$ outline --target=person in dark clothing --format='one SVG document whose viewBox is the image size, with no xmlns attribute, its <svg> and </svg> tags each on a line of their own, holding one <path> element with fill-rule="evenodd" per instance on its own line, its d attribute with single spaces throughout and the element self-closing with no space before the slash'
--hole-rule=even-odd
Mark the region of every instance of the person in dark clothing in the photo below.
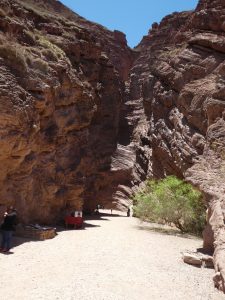
<svg viewBox="0 0 225 300">
<path fill-rule="evenodd" d="M 127 213 L 127 217 L 130 217 L 130 208 L 128 208 Z"/>
<path fill-rule="evenodd" d="M 5 213 L 4 216 L 4 220 L 1 226 L 2 234 L 2 240 L 1 247 L 1 251 L 6 252 L 7 252 L 10 250 L 11 246 L 12 236 L 16 226 L 17 222 L 17 215 L 16 211 L 13 207 L 9 207 Z"/>
</svg>

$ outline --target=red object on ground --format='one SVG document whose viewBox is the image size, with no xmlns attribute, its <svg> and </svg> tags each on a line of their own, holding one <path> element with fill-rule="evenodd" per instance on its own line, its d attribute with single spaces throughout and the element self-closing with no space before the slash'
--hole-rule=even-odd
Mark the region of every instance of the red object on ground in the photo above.
<svg viewBox="0 0 225 300">
<path fill-rule="evenodd" d="M 83 219 L 82 217 L 78 217 L 66 216 L 65 219 L 65 223 L 66 227 L 69 225 L 75 225 L 73 226 L 77 229 L 82 227 L 83 225 Z"/>
</svg>

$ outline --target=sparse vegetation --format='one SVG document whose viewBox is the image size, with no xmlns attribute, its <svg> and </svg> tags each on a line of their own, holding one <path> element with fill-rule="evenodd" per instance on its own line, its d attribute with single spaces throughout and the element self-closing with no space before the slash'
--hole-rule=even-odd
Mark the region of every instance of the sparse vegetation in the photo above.
<svg viewBox="0 0 225 300">
<path fill-rule="evenodd" d="M 36 69 L 43 73 L 47 73 L 49 69 L 49 65 L 45 59 L 42 59 L 42 53 L 40 49 L 37 49 L 29 47 L 24 47 L 17 43 L 13 43 L 5 42 L 2 44 L 0 44 L 0 57 L 2 57 L 5 61 L 7 65 L 11 68 L 15 70 L 23 73 L 27 72 L 29 66 L 30 68 Z"/>
<path fill-rule="evenodd" d="M 12 15 L 13 13 L 13 12 L 9 4 L 10 3 L 3 3 L 5 4 L 1 4 L 0 13 L 0 17 L 7 17 L 8 15 Z"/>
<path fill-rule="evenodd" d="M 43 47 L 47 49 L 52 52 L 52 54 L 55 58 L 60 59 L 65 59 L 66 55 L 65 52 L 56 45 L 51 42 L 43 36 L 39 35 L 36 35 L 37 39 L 38 39 L 38 43 Z"/>
<path fill-rule="evenodd" d="M 209 148 L 215 152 L 218 154 L 216 155 L 219 155 L 222 160 L 225 160 L 225 154 L 224 145 L 223 141 L 219 140 L 218 138 L 217 140 L 211 141 L 209 144 Z"/>
<path fill-rule="evenodd" d="M 49 68 L 49 66 L 47 62 L 39 58 L 36 58 L 32 60 L 31 64 L 34 69 L 38 69 L 39 70 L 43 73 L 47 73 Z"/>
<path fill-rule="evenodd" d="M 48 21 L 49 17 L 49 16 L 46 12 L 41 9 L 41 7 L 37 5 L 32 4 L 34 3 L 30 3 L 23 1 L 19 0 L 20 4 L 27 10 L 35 15 L 43 21 Z"/>
<path fill-rule="evenodd" d="M 1 45 L 0 46 L 0 55 L 6 62 L 8 64 L 17 70 L 22 70 L 20 71 L 26 72 L 27 70 L 27 66 L 25 57 L 24 52 L 25 54 L 25 49 L 18 44 L 5 43 Z"/>
<path fill-rule="evenodd" d="M 162 60 L 166 59 L 166 60 L 170 59 L 170 60 L 177 56 L 179 56 L 179 55 L 187 46 L 187 44 L 185 43 L 183 44 L 173 48 L 165 48 L 164 50 L 160 50 L 158 53 L 158 58 L 162 59 Z"/>
<path fill-rule="evenodd" d="M 57 62 L 58 60 L 58 58 L 56 54 L 50 50 L 48 49 L 45 49 L 41 50 L 42 55 L 49 61 Z"/>
<path fill-rule="evenodd" d="M 188 232 L 196 234 L 200 234 L 204 228 L 205 222 L 205 208 L 202 199 L 202 194 L 190 184 L 183 181 L 173 176 L 169 176 L 164 179 L 158 181 L 154 180 L 149 180 L 146 184 L 145 189 L 137 193 L 134 198 L 134 202 L 135 206 L 134 210 L 136 216 L 146 221 L 156 222 L 162 224 L 174 225 L 183 232 Z"/>
<path fill-rule="evenodd" d="M 51 5 L 48 5 L 48 2 L 41 1 L 40 5 L 37 1 L 36 3 L 29 1 L 18 0 L 24 8 L 38 18 L 44 22 L 48 23 L 49 21 L 54 19 L 55 22 L 59 24 L 62 24 L 62 22 L 68 22 L 68 19 L 58 14 L 51 9 Z"/>
<path fill-rule="evenodd" d="M 7 15 L 5 11 L 1 8 L 0 9 L 0 17 L 5 17 Z"/>
<path fill-rule="evenodd" d="M 34 33 L 31 31 L 25 30 L 23 31 L 24 35 L 28 41 L 30 45 L 35 45 L 36 43 L 36 41 Z"/>
</svg>

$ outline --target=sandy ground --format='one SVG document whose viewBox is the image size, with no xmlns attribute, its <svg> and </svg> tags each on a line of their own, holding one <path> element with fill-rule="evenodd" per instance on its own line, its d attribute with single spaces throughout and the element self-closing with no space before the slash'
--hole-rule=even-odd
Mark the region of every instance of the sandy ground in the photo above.
<svg viewBox="0 0 225 300">
<path fill-rule="evenodd" d="M 12 249 L 12 254 L 0 254 L 0 300 L 7 300 L 42 300 L 79 300 L 129 300 L 156 300 L 160 299 L 175 300 L 201 300 L 220 299 L 220 294 L 214 289 L 212 279 L 215 270 L 197 268 L 184 264 L 181 259 L 181 252 L 188 250 L 194 250 L 202 245 L 201 240 L 193 238 L 186 238 L 154 232 L 141 228 L 137 219 L 120 216 L 113 216 L 105 214 L 99 220 L 86 220 L 87 226 L 85 230 L 62 230 L 54 239 L 39 242 L 15 239 L 18 245 Z"/>
</svg>

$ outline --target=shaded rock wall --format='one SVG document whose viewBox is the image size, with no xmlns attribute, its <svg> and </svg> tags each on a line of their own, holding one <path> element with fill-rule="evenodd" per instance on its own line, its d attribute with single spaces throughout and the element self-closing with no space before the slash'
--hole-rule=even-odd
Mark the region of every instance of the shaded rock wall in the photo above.
<svg viewBox="0 0 225 300">
<path fill-rule="evenodd" d="M 1 166 L 0 185 L 0 203 L 2 207 L 9 204 L 15 204 L 20 213 L 21 220 L 27 222 L 51 222 L 61 217 L 66 210 L 85 208 L 92 209 L 96 204 L 96 190 L 104 172 L 110 168 L 112 154 L 116 148 L 120 107 L 123 100 L 124 88 L 124 81 L 127 77 L 129 68 L 132 62 L 131 50 L 127 47 L 125 36 L 117 31 L 111 32 L 99 25 L 89 22 L 70 11 L 57 1 L 26 1 L 2 0 L 0 14 L 0 103 L 1 107 L 0 124 L 0 162 Z"/>
</svg>

